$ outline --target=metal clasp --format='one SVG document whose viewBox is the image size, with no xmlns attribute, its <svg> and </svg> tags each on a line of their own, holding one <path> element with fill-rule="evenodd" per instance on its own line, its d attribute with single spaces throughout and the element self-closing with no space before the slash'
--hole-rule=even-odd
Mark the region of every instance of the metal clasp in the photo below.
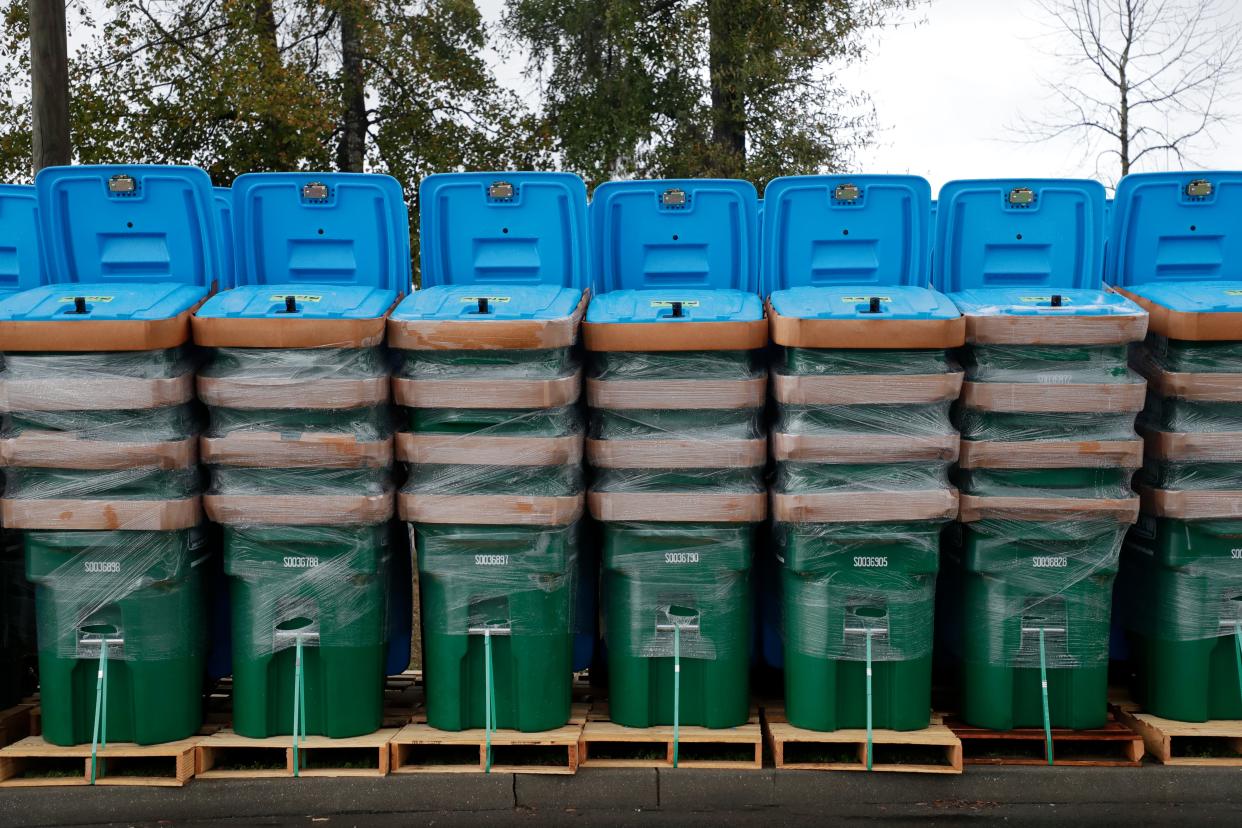
<svg viewBox="0 0 1242 828">
<path fill-rule="evenodd" d="M 502 181 L 496 181 L 489 186 L 487 190 L 487 194 L 490 199 L 499 200 L 509 200 L 513 198 L 515 191 L 514 187 L 510 182 Z"/>
<path fill-rule="evenodd" d="M 1027 187 L 1018 187 L 1011 190 L 1007 196 L 1007 201 L 1010 205 L 1021 206 L 1029 205 L 1035 202 L 1036 198 L 1035 192 L 1031 189 Z"/>
<path fill-rule="evenodd" d="M 858 200 L 862 194 L 861 188 L 852 183 L 844 183 L 835 187 L 833 193 L 834 200 L 845 202 L 853 202 Z"/>
<path fill-rule="evenodd" d="M 131 194 L 135 192 L 137 188 L 137 182 L 132 176 L 125 174 L 119 174 L 111 177 L 108 181 L 108 192 L 116 194 Z"/>
<path fill-rule="evenodd" d="M 326 200 L 329 195 L 329 189 L 327 185 L 321 182 L 312 182 L 303 186 L 301 193 L 304 200 L 313 201 L 319 201 Z"/>
<path fill-rule="evenodd" d="M 660 199 L 662 205 L 666 207 L 684 207 L 687 203 L 687 194 L 683 189 L 673 188 L 662 192 Z"/>
<path fill-rule="evenodd" d="M 1197 198 L 1207 197 L 1211 195 L 1213 191 L 1213 186 L 1211 182 L 1205 179 L 1194 179 L 1185 187 L 1185 193 L 1188 197 Z"/>
</svg>

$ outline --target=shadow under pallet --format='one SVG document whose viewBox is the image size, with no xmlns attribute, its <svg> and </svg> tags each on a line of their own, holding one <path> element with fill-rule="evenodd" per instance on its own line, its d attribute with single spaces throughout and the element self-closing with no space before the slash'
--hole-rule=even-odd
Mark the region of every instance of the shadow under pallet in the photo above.
<svg viewBox="0 0 1242 828">
<path fill-rule="evenodd" d="M 783 708 L 770 706 L 764 709 L 765 734 L 777 768 L 803 770 L 848 771 L 867 771 L 867 731 L 863 729 L 846 729 L 824 732 L 796 727 L 786 721 Z M 963 769 L 963 744 L 953 732 L 942 724 L 938 716 L 933 716 L 932 723 L 925 729 L 913 731 L 873 730 L 871 735 L 872 771 L 945 774 L 961 774 Z"/>
</svg>

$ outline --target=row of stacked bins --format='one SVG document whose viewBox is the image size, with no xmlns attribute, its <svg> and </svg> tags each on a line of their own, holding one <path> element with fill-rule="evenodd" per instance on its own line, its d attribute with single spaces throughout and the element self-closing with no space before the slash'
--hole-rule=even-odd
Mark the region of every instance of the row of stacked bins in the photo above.
<svg viewBox="0 0 1242 828">
<path fill-rule="evenodd" d="M 1145 380 L 1127 366 L 1127 346 L 1145 335 L 1148 314 L 1128 299 L 1101 289 L 1105 191 L 1099 183 L 1073 180 L 953 181 L 940 191 L 934 284 L 949 295 L 965 317 L 967 343 L 961 354 L 966 377 L 953 415 L 962 439 L 955 481 L 961 493 L 960 519 L 947 530 L 943 546 L 942 624 L 948 648 L 962 666 L 962 719 L 984 728 L 1103 726 L 1107 716 L 1108 646 L 1112 588 L 1123 537 L 1138 514 L 1138 500 L 1129 482 L 1142 457 L 1134 420 L 1144 401 Z"/>
<path fill-rule="evenodd" d="M 7 533 L 20 530 L 27 579 L 34 584 L 44 739 L 59 745 L 90 741 L 97 721 L 112 740 L 152 743 L 187 737 L 199 728 L 202 680 L 208 644 L 204 579 L 212 548 L 202 514 L 196 444 L 202 421 L 194 399 L 195 354 L 190 345 L 190 313 L 218 283 L 218 247 L 211 185 L 206 173 L 189 167 L 56 167 L 41 172 L 36 183 L 48 284 L 10 296 L 0 304 L 0 406 L 5 414 L 0 449 L 6 471 L 0 510 Z"/>
<path fill-rule="evenodd" d="M 609 682 L 609 714 L 612 722 L 635 727 L 675 724 L 730 728 L 748 721 L 751 637 L 751 569 L 760 527 L 767 511 L 765 420 L 767 327 L 758 293 L 756 192 L 750 183 L 716 180 L 606 182 L 596 189 L 590 211 L 596 289 L 583 328 L 589 363 L 586 383 L 590 422 L 586 447 L 592 478 L 587 502 L 602 532 L 601 603 Z"/>
<path fill-rule="evenodd" d="M 1112 284 L 1151 312 L 1148 338 L 1132 350 L 1133 366 L 1148 379 L 1148 398 L 1138 423 L 1146 445 L 1145 463 L 1137 479 L 1143 511 L 1125 544 L 1118 584 L 1118 612 L 1131 637 L 1131 656 L 1137 670 L 1136 697 L 1146 711 L 1165 718 L 1192 722 L 1242 718 L 1242 374 L 1242 177 L 1239 173 L 1162 173 L 1129 176 L 1118 185 L 1108 278 Z"/>
<path fill-rule="evenodd" d="M 577 344 L 578 327 L 588 302 L 586 187 L 577 176 L 557 173 L 467 174 L 430 175 L 420 186 L 422 289 L 401 304 L 391 317 L 389 340 L 398 355 L 394 389 L 402 414 L 396 449 L 409 474 L 399 496 L 400 516 L 409 523 L 418 561 L 427 719 L 430 726 L 449 731 L 477 728 L 540 731 L 559 727 L 570 719 L 574 633 L 591 622 L 591 612 L 579 613 L 579 557 L 585 548 L 581 358 Z"/>
<path fill-rule="evenodd" d="M 209 299 L 193 317 L 195 343 L 208 349 L 197 390 L 209 417 L 200 452 L 210 479 L 204 503 L 208 516 L 221 526 L 232 621 L 233 728 L 240 736 L 255 737 L 294 733 L 345 737 L 372 732 L 380 726 L 390 636 L 408 661 L 408 637 L 390 634 L 390 601 L 408 614 L 409 602 L 389 585 L 408 581 L 408 557 L 403 536 L 395 530 L 389 362 L 384 345 L 387 314 L 410 284 L 408 219 L 400 187 L 394 179 L 379 175 L 270 173 L 239 176 L 232 193 L 236 286 Z"/>
<path fill-rule="evenodd" d="M 957 494 L 949 482 L 949 465 L 957 457 L 958 437 L 948 415 L 963 379 L 947 350 L 962 344 L 963 322 L 948 298 L 926 288 L 930 187 L 924 179 L 908 176 L 817 176 L 774 179 L 765 192 L 764 267 L 774 348 L 772 455 L 776 465 L 772 488 L 773 552 L 777 563 L 784 646 L 786 716 L 792 725 L 817 730 L 870 727 L 910 730 L 928 726 L 931 706 L 932 636 L 940 529 L 957 514 Z"/>
</svg>

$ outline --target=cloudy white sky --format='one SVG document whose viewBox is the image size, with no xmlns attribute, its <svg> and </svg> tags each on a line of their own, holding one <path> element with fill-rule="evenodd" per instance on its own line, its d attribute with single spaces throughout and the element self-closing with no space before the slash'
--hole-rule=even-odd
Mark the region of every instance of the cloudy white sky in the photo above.
<svg viewBox="0 0 1242 828">
<path fill-rule="evenodd" d="M 873 98 L 881 126 L 876 143 L 859 157 L 859 171 L 882 173 L 910 172 L 928 177 L 934 188 L 954 178 L 1004 176 L 1092 176 L 1096 163 L 1072 140 L 1035 144 L 1016 143 L 1014 127 L 1045 112 L 1048 93 L 1040 78 L 1057 79 L 1063 71 L 1052 53 L 1055 44 L 1045 35 L 1047 21 L 1034 0 L 934 0 L 921 11 L 922 23 L 891 28 L 872 38 L 869 60 L 844 72 L 851 88 L 866 90 Z M 1216 141 L 1200 144 L 1193 158 L 1204 168 L 1242 168 L 1242 125 L 1241 121 L 1218 133 Z M 498 74 L 534 102 L 532 86 L 522 78 L 523 58 L 517 53 L 506 58 L 495 57 Z M 504 0 L 478 0 L 488 20 L 497 20 Z M 1236 18 L 1242 19 L 1242 0 L 1220 0 L 1226 8 L 1232 4 Z"/>
</svg>

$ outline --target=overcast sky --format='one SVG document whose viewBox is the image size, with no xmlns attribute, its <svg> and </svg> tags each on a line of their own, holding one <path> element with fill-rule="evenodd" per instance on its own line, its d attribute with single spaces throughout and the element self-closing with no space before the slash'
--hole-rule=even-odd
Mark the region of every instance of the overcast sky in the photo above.
<svg viewBox="0 0 1242 828">
<path fill-rule="evenodd" d="M 935 188 L 954 178 L 1008 176 L 1092 176 L 1096 164 L 1071 140 L 1027 145 L 1012 140 L 1024 118 L 1038 118 L 1048 107 L 1041 77 L 1052 79 L 1062 76 L 1046 33 L 1046 19 L 1033 0 L 934 0 L 921 11 L 922 23 L 888 29 L 868 41 L 875 44 L 867 61 L 843 72 L 851 88 L 867 91 L 873 98 L 881 126 L 876 143 L 860 156 L 858 172 L 922 174 Z M 1242 123 L 1219 133 L 1215 147 L 1209 141 L 1193 155 L 1202 168 L 1242 169 Z M 521 54 L 494 59 L 499 76 L 534 103 L 534 92 L 521 75 Z M 496 21 L 505 0 L 477 0 L 489 21 Z M 1223 0 L 1236 6 L 1236 14 L 1242 17 L 1242 2 Z"/>
</svg>

